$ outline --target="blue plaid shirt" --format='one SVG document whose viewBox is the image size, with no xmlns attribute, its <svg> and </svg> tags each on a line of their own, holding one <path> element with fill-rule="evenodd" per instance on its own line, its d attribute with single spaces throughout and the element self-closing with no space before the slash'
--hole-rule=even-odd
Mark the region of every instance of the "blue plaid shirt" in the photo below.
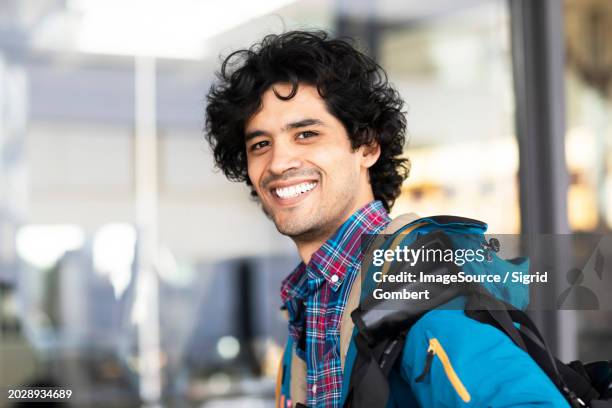
<svg viewBox="0 0 612 408">
<path fill-rule="evenodd" d="M 340 322 L 345 305 L 362 260 L 361 235 L 378 233 L 391 221 L 381 201 L 373 201 L 355 212 L 312 256 L 308 264 L 301 263 L 283 282 L 281 288 L 281 298 L 289 313 L 289 333 L 297 347 L 297 354 L 306 361 L 307 406 L 323 408 L 340 407 L 343 375 L 340 356 Z"/>
</svg>

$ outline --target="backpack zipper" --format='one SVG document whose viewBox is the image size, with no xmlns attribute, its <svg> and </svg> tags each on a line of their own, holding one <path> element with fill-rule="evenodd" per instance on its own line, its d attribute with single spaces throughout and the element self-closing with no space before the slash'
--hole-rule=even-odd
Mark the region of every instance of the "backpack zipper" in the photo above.
<svg viewBox="0 0 612 408">
<path fill-rule="evenodd" d="M 468 403 L 471 399 L 471 396 L 453 368 L 449 358 L 439 341 L 435 338 L 431 338 L 429 341 L 429 345 L 424 369 L 422 373 L 414 380 L 417 382 L 422 382 L 426 376 L 430 371 L 434 356 L 437 356 L 449 381 L 457 393 L 464 403 Z"/>
</svg>

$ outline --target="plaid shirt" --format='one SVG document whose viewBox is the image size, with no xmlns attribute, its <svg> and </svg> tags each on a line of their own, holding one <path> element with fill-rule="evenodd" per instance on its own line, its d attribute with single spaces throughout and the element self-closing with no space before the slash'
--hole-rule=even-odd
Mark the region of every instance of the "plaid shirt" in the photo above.
<svg viewBox="0 0 612 408">
<path fill-rule="evenodd" d="M 301 263 L 283 282 L 281 288 L 281 298 L 289 313 L 289 333 L 297 346 L 297 354 L 306 361 L 307 406 L 321 408 L 340 407 L 343 374 L 340 357 L 340 338 L 339 325 L 350 290 L 359 269 L 362 257 L 361 248 L 361 234 L 378 234 L 391 220 L 380 201 L 373 201 L 356 212 L 313 254 L 308 264 Z"/>
</svg>

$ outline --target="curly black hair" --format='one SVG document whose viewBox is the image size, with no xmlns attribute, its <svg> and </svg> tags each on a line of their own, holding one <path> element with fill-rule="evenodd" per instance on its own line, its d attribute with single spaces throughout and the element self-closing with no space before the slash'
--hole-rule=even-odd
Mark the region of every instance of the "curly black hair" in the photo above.
<svg viewBox="0 0 612 408">
<path fill-rule="evenodd" d="M 290 83 L 293 87 L 289 95 L 283 96 L 275 93 L 278 98 L 287 100 L 295 96 L 300 83 L 315 86 L 330 112 L 343 124 L 350 138 L 353 149 L 376 142 L 380 145 L 381 155 L 377 161 L 368 171 L 375 199 L 381 200 L 387 210 L 391 209 L 409 172 L 409 160 L 401 157 L 405 141 L 406 121 L 402 111 L 403 101 L 397 91 L 389 84 L 386 73 L 374 60 L 357 50 L 348 40 L 331 38 L 325 31 L 292 31 L 278 35 L 268 35 L 250 48 L 233 52 L 224 61 L 217 75 L 219 81 L 211 87 L 207 97 L 205 136 L 212 149 L 216 165 L 230 180 L 245 182 L 252 187 L 247 172 L 247 163 L 244 133 L 245 123 L 260 107 L 263 93 L 276 83 Z"/>
</svg>

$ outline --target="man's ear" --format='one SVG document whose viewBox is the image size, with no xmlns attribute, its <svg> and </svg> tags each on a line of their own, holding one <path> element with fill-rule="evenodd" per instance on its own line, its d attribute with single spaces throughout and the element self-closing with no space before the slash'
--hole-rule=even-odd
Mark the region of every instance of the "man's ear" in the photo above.
<svg viewBox="0 0 612 408">
<path fill-rule="evenodd" d="M 371 167 L 376 163 L 380 156 L 381 150 L 380 146 L 376 140 L 372 138 L 369 143 L 361 146 L 362 150 L 361 155 L 362 153 L 362 166 L 369 169 Z"/>
</svg>

